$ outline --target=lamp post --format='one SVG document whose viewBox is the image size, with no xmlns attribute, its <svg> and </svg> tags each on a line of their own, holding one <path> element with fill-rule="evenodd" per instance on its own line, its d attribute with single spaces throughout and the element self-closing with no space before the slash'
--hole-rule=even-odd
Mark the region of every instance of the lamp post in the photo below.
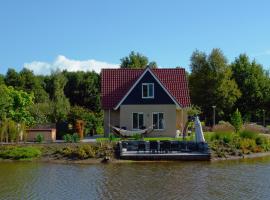
<svg viewBox="0 0 270 200">
<path fill-rule="evenodd" d="M 215 110 L 216 106 L 214 105 L 212 106 L 213 110 L 213 126 L 215 126 Z"/>
</svg>

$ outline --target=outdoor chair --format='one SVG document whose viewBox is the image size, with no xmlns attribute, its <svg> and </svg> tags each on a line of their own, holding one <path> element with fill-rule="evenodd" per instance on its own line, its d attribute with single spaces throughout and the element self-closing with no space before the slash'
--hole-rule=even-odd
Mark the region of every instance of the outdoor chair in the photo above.
<svg viewBox="0 0 270 200">
<path fill-rule="evenodd" d="M 180 151 L 180 142 L 178 141 L 172 141 L 171 144 L 171 151 L 178 151 L 176 152 Z"/>
<path fill-rule="evenodd" d="M 169 141 L 164 141 L 160 143 L 160 150 L 161 152 L 165 152 L 166 153 L 171 152 L 171 142 Z"/>
<path fill-rule="evenodd" d="M 159 149 L 158 148 L 158 142 L 156 141 L 151 141 L 149 142 L 150 148 L 150 152 L 154 153 L 158 153 Z"/>
<path fill-rule="evenodd" d="M 146 146 L 145 142 L 140 142 L 139 141 L 138 146 L 137 152 L 143 151 L 145 154 L 146 148 Z"/>
</svg>

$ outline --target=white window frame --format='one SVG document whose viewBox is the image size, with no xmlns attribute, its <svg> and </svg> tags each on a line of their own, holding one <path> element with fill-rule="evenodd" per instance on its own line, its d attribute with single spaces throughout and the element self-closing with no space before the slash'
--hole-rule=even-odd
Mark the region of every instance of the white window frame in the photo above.
<svg viewBox="0 0 270 200">
<path fill-rule="evenodd" d="M 139 115 L 142 114 L 143 116 L 143 122 L 142 126 L 144 126 L 145 122 L 144 119 L 145 121 L 144 114 L 143 112 L 132 112 L 132 127 L 131 125 L 133 131 L 134 130 L 140 130 L 139 126 L 140 128 L 139 119 Z M 137 114 L 136 113 L 138 114 L 138 120 L 137 118 L 138 128 L 134 128 L 133 125 L 133 114 Z"/>
<path fill-rule="evenodd" d="M 165 130 L 165 116 L 164 112 L 152 112 L 152 125 L 154 130 L 161 131 Z M 162 113 L 163 115 L 164 124 L 163 125 L 163 129 L 160 129 L 159 126 L 159 114 Z M 154 126 L 154 120 L 153 122 L 154 118 L 154 114 L 158 114 L 158 129 L 155 129 Z"/>
<path fill-rule="evenodd" d="M 154 97 L 154 83 L 142 83 L 142 98 L 145 99 L 153 99 Z M 144 97 L 143 92 L 143 86 L 146 85 L 147 87 L 147 94 L 148 96 Z M 153 95 L 151 96 L 149 96 L 149 88 L 150 88 L 149 85 L 152 85 L 153 91 Z"/>
</svg>

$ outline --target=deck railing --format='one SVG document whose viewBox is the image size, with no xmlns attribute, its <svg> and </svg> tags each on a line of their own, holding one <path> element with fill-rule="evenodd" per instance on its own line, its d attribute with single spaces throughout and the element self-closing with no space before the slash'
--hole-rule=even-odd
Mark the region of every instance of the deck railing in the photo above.
<svg viewBox="0 0 270 200">
<path fill-rule="evenodd" d="M 198 152 L 207 153 L 209 152 L 209 148 L 207 143 L 203 142 L 199 143 L 197 143 L 193 141 L 141 141 L 134 140 L 130 141 L 120 141 L 119 144 L 119 152 L 133 151 L 142 152 L 160 153 L 179 152 Z"/>
</svg>

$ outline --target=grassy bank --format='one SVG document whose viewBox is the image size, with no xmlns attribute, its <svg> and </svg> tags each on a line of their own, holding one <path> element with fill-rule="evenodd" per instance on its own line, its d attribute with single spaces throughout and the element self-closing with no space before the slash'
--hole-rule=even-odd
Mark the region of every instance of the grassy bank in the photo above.
<svg viewBox="0 0 270 200">
<path fill-rule="evenodd" d="M 62 143 L 40 144 L 26 144 L 6 145 L 0 146 L 0 159 L 19 160 L 31 160 L 35 159 L 44 160 L 76 160 L 99 159 L 103 159 L 108 157 L 112 158 L 114 157 L 116 142 L 99 142 L 97 143 Z"/>
<path fill-rule="evenodd" d="M 230 132 L 211 132 L 205 133 L 205 138 L 207 141 L 211 149 L 212 155 L 212 157 L 217 158 L 215 157 L 224 158 L 235 156 L 241 156 L 248 155 L 254 153 L 259 153 L 266 152 L 270 151 L 270 137 L 254 132 L 245 130 L 238 133 Z"/>
</svg>

